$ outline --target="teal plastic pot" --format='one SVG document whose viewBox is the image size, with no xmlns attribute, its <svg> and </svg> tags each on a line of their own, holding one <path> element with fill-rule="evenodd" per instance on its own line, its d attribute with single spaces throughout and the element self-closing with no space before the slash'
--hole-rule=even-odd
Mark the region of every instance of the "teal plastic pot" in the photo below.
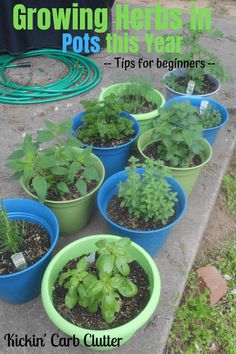
<svg viewBox="0 0 236 354">
<path fill-rule="evenodd" d="M 184 77 L 186 72 L 184 69 L 175 69 L 172 71 L 170 71 L 164 75 L 163 80 L 164 85 L 166 89 L 166 99 L 168 100 L 174 97 L 179 96 L 186 96 L 189 94 L 179 92 L 173 89 L 166 84 L 165 83 L 165 79 L 171 77 L 172 75 L 176 77 Z M 215 77 L 211 75 L 208 74 L 208 78 L 215 84 L 216 88 L 214 91 L 207 94 L 195 95 L 193 94 L 192 96 L 198 97 L 211 98 L 215 96 L 219 91 L 221 87 L 220 81 Z"/>
<path fill-rule="evenodd" d="M 92 146 L 92 150 L 95 155 L 99 157 L 103 164 L 105 169 L 105 178 L 107 178 L 119 171 L 124 169 L 128 161 L 131 154 L 132 147 L 135 141 L 137 141 L 138 137 L 140 134 L 140 128 L 139 124 L 136 119 L 129 114 L 125 112 L 120 112 L 120 117 L 130 120 L 133 124 L 132 127 L 134 131 L 134 136 L 131 140 L 124 144 L 113 147 L 100 147 Z M 83 124 L 83 117 L 86 112 L 82 112 L 73 119 L 72 136 L 76 136 L 76 132 Z M 89 145 L 84 144 L 85 147 Z"/>
<path fill-rule="evenodd" d="M 86 335 L 87 344 L 91 345 L 91 339 L 87 337 L 94 335 L 95 339 L 103 338 L 108 335 L 112 338 L 122 338 L 121 345 L 128 341 L 135 333 L 140 328 L 151 318 L 158 304 L 161 290 L 160 277 L 158 270 L 152 258 L 139 246 L 133 242 L 131 244 L 131 252 L 135 259 L 143 268 L 148 276 L 150 284 L 150 299 L 146 306 L 140 314 L 128 323 L 118 327 L 106 330 L 92 330 L 78 327 L 64 319 L 56 310 L 53 305 L 52 295 L 54 286 L 59 274 L 67 262 L 82 255 L 94 252 L 97 248 L 95 244 L 98 240 L 105 238 L 108 240 L 115 240 L 120 238 L 112 235 L 95 235 L 93 236 L 88 236 L 71 243 L 60 251 L 52 260 L 47 268 L 43 278 L 41 294 L 44 308 L 48 316 L 55 326 L 65 333 L 70 336 L 74 336 L 80 340 L 80 345 L 85 346 L 84 340 Z M 89 347 L 89 349 L 100 350 L 106 350 L 115 349 L 112 347 Z"/>
<path fill-rule="evenodd" d="M 207 101 L 212 108 L 219 112 L 221 116 L 221 120 L 220 124 L 214 127 L 210 128 L 204 129 L 203 133 L 203 137 L 212 145 L 215 141 L 217 137 L 217 135 L 221 128 L 227 123 L 229 119 L 229 115 L 228 111 L 225 106 L 214 100 L 207 98 L 198 97 L 190 96 L 183 96 L 179 97 L 175 97 L 171 99 L 166 102 L 165 106 L 166 110 L 172 104 L 178 102 L 183 102 L 187 101 L 194 107 L 198 109 L 200 108 L 202 100 L 203 101 Z"/>
<path fill-rule="evenodd" d="M 37 224 L 43 227 L 47 230 L 50 240 L 50 249 L 44 254 L 42 258 L 27 268 L 18 272 L 4 275 L 0 275 L 0 300 L 12 304 L 20 304 L 28 302 L 32 300 L 39 295 L 40 291 L 42 278 L 45 270 L 51 258 L 51 255 L 57 243 L 59 234 L 59 227 L 58 222 L 54 214 L 45 206 L 35 201 L 28 199 L 14 198 L 16 199 L 4 199 L 3 203 L 8 215 L 11 220 L 23 220 Z"/>
<path fill-rule="evenodd" d="M 187 196 L 189 196 L 198 178 L 200 173 L 203 168 L 210 160 L 212 156 L 212 150 L 211 145 L 203 137 L 199 142 L 202 147 L 203 147 L 203 151 L 200 155 L 202 159 L 203 163 L 195 167 L 185 168 L 178 168 L 166 166 L 169 171 L 170 175 L 179 182 L 186 192 Z M 145 147 L 157 141 L 152 138 L 153 129 L 146 132 L 141 135 L 138 141 L 138 149 L 143 156 L 146 158 L 148 157 L 144 154 Z"/>
<path fill-rule="evenodd" d="M 159 112 L 158 109 L 154 110 L 154 111 L 146 113 L 134 114 L 131 112 L 126 112 L 132 115 L 139 123 L 140 124 L 141 132 L 143 132 L 149 129 L 153 128 L 153 120 L 159 116 Z M 106 97 L 112 94 L 114 94 L 117 96 L 123 96 L 127 89 L 127 87 L 131 87 L 133 84 L 134 88 L 138 84 L 126 83 L 119 83 L 112 85 L 102 90 L 98 100 L 102 100 Z M 154 102 L 157 106 L 158 108 L 163 107 L 165 103 L 165 99 L 163 95 L 158 91 L 152 88 L 151 88 L 145 92 L 144 95 L 147 100 Z"/>
<path fill-rule="evenodd" d="M 82 230 L 87 224 L 89 220 L 95 205 L 96 197 L 98 191 L 104 180 L 105 174 L 105 170 L 103 165 L 99 158 L 92 153 L 92 157 L 94 160 L 94 165 L 98 172 L 100 177 L 100 181 L 94 190 L 93 190 L 85 196 L 73 200 L 65 201 L 56 201 L 46 200 L 45 203 L 54 213 L 58 220 L 60 228 L 60 233 L 62 236 L 66 236 L 75 234 Z M 21 184 L 25 191 L 29 195 L 33 198 L 38 199 L 35 195 L 30 192 L 24 184 L 21 178 Z"/>
</svg>

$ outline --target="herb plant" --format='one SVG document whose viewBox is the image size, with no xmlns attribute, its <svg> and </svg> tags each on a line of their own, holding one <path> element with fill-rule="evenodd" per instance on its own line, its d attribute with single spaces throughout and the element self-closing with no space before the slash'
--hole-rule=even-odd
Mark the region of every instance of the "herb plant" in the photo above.
<svg viewBox="0 0 236 354">
<path fill-rule="evenodd" d="M 160 160 L 172 167 L 178 167 L 185 168 L 190 166 L 195 156 L 200 154 L 203 148 L 200 143 L 202 136 L 203 128 L 196 112 L 196 108 L 192 107 L 187 101 L 183 103 L 172 103 L 168 109 L 161 109 L 159 118 L 154 122 L 153 139 L 158 142 L 157 149 L 157 154 Z"/>
<path fill-rule="evenodd" d="M 199 112 L 199 118 L 204 129 L 212 128 L 218 126 L 221 122 L 222 119 L 221 114 L 218 110 L 214 109 L 212 106 L 208 106 L 206 110 L 201 114 Z"/>
<path fill-rule="evenodd" d="M 142 77 L 132 76 L 131 75 L 129 83 L 125 84 L 124 89 L 122 87 L 122 91 L 117 93 L 116 98 L 120 103 L 123 111 L 127 112 L 131 114 L 147 113 L 156 109 L 157 109 L 157 104 L 150 99 L 147 98 L 149 93 L 153 91 L 153 82 L 150 78 L 141 76 Z"/>
<path fill-rule="evenodd" d="M 88 100 L 81 101 L 86 111 L 82 118 L 83 124 L 81 128 L 77 131 L 77 136 L 83 143 L 88 144 L 92 144 L 95 146 L 103 146 L 107 147 L 119 145 L 121 140 L 129 141 L 130 137 L 134 135 L 133 122 L 130 120 L 120 116 L 120 112 L 122 111 L 122 106 L 120 101 L 116 99 L 116 95 L 110 95 L 103 100 L 104 101 L 92 100 L 94 101 Z"/>
<path fill-rule="evenodd" d="M 97 171 L 93 165 L 93 161 L 91 157 L 92 148 L 88 147 L 82 151 L 75 148 L 81 147 L 82 143 L 76 138 L 65 138 L 65 134 L 71 133 L 72 125 L 72 121 L 67 121 L 57 124 L 46 119 L 45 123 L 47 130 L 38 130 L 35 140 L 30 134 L 26 134 L 22 143 L 17 145 L 17 150 L 12 153 L 8 158 L 7 167 L 16 171 L 12 177 L 15 179 L 23 178 L 23 182 L 30 191 L 38 197 L 39 201 L 44 202 L 46 198 L 50 199 L 50 195 L 55 196 L 61 200 L 66 199 L 74 199 L 87 194 L 89 183 L 99 181 L 99 176 Z M 44 143 L 50 146 L 43 147 Z"/>
<path fill-rule="evenodd" d="M 98 248 L 96 259 L 91 265 L 89 262 L 88 257 L 84 256 L 79 260 L 75 269 L 70 269 L 60 274 L 58 284 L 68 290 L 65 298 L 65 304 L 70 310 L 78 304 L 92 313 L 96 313 L 100 308 L 104 320 L 108 323 L 112 323 L 116 314 L 121 310 L 122 304 L 121 294 L 124 297 L 132 297 L 136 295 L 138 291 L 137 287 L 128 277 L 130 270 L 128 265 L 133 259 L 129 252 L 130 240 L 126 238 L 113 242 L 109 242 L 105 240 L 98 241 L 96 244 Z M 92 273 L 90 267 L 94 268 Z M 125 265 L 123 268 L 121 265 Z"/>
<path fill-rule="evenodd" d="M 147 159 L 145 164 L 143 164 L 144 172 L 143 174 L 138 173 L 137 168 L 137 159 L 132 156 L 130 160 L 131 164 L 127 169 L 128 177 L 125 181 L 119 183 L 118 197 L 121 199 L 121 207 L 127 208 L 129 213 L 136 219 L 142 218 L 146 221 L 151 220 L 163 223 L 161 224 L 166 225 L 171 216 L 175 215 L 175 203 L 177 200 L 177 194 L 171 191 L 171 187 L 165 177 L 167 173 L 162 163 L 157 163 L 151 159 Z"/>
<path fill-rule="evenodd" d="M 173 89 L 182 93 L 186 93 L 187 86 L 189 81 L 194 81 L 195 85 L 194 94 L 201 94 L 205 93 L 205 75 L 210 74 L 222 81 L 230 79 L 230 74 L 222 65 L 216 54 L 209 51 L 201 43 L 201 39 L 206 37 L 216 39 L 222 38 L 223 33 L 214 28 L 208 31 L 192 30 L 189 22 L 184 24 L 183 31 L 182 52 L 179 54 L 173 53 L 175 54 L 169 53 L 164 55 L 164 59 L 168 61 L 178 60 L 182 62 L 189 63 L 194 60 L 198 61 L 199 66 L 194 68 L 188 67 L 184 67 L 186 73 L 184 83 L 179 81 L 174 74 L 165 79 L 165 84 L 166 84 Z M 214 63 L 214 65 L 208 65 L 208 63 Z M 177 36 L 176 34 L 172 34 L 173 37 Z"/>
<path fill-rule="evenodd" d="M 0 253 L 5 253 L 7 252 L 16 253 L 19 249 L 22 243 L 22 229 L 19 224 L 17 224 L 15 220 L 10 220 L 5 209 L 2 201 L 0 201 Z"/>
</svg>

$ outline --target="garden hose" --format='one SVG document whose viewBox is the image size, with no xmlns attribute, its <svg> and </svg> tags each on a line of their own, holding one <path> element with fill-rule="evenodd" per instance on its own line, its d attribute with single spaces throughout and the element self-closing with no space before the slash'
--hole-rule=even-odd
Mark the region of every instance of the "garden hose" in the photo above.
<svg viewBox="0 0 236 354">
<path fill-rule="evenodd" d="M 60 50 L 52 49 L 43 49 L 39 50 L 30 51 L 18 56 L 14 56 L 6 54 L 0 56 L 0 103 L 11 104 L 32 104 L 43 103 L 61 100 L 73 97 L 79 95 L 88 91 L 95 87 L 100 81 L 102 76 L 100 68 L 90 59 L 81 55 L 71 52 L 64 53 Z M 33 86 L 21 85 L 8 79 L 5 72 L 7 68 L 17 67 L 18 65 L 12 63 L 18 60 L 30 58 L 40 56 L 51 58 L 63 62 L 68 68 L 68 73 L 62 78 L 52 83 L 41 86 Z"/>
</svg>

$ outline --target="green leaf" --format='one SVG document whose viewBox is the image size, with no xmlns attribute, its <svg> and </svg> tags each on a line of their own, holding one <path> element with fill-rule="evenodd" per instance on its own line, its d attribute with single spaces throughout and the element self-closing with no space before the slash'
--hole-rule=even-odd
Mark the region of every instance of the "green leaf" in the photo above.
<svg viewBox="0 0 236 354">
<path fill-rule="evenodd" d="M 36 141 L 39 143 L 43 143 L 48 142 L 53 140 L 54 136 L 52 132 L 45 130 L 38 130 L 37 133 L 37 137 Z"/>
<path fill-rule="evenodd" d="M 100 179 L 100 177 L 96 168 L 94 167 L 86 167 L 85 171 L 83 172 L 83 176 L 88 180 L 94 180 L 99 181 Z"/>
<path fill-rule="evenodd" d="M 23 150 L 19 150 L 15 151 L 11 154 L 8 156 L 8 160 L 10 160 L 21 159 L 24 155 L 24 154 Z"/>
<path fill-rule="evenodd" d="M 81 258 L 77 264 L 77 269 L 79 272 L 86 271 L 88 269 L 89 265 L 89 260 L 88 262 L 87 257 L 82 257 L 84 258 Z"/>
<path fill-rule="evenodd" d="M 104 239 L 105 240 L 100 240 L 96 242 L 96 246 L 99 248 L 103 248 L 108 247 L 110 243 L 108 242 L 110 241 L 108 241 Z"/>
<path fill-rule="evenodd" d="M 122 237 L 124 238 L 122 238 L 116 242 L 116 247 L 120 249 L 127 249 L 131 244 L 131 240 L 128 238 Z"/>
<path fill-rule="evenodd" d="M 24 164 L 23 162 L 19 161 L 11 161 L 7 163 L 6 166 L 7 168 L 18 171 L 23 170 Z"/>
<path fill-rule="evenodd" d="M 51 131 L 55 133 L 58 132 L 57 126 L 56 123 L 52 122 L 54 121 L 48 120 L 44 120 L 44 123 L 47 128 Z"/>
<path fill-rule="evenodd" d="M 138 290 L 136 285 L 133 283 L 127 278 L 123 278 L 123 282 L 122 286 L 118 289 L 121 295 L 125 296 L 126 297 L 132 297 L 137 294 Z"/>
<path fill-rule="evenodd" d="M 67 308 L 72 309 L 74 308 L 77 302 L 77 293 L 75 292 L 71 292 L 69 290 L 65 297 L 65 304 Z"/>
<path fill-rule="evenodd" d="M 83 144 L 76 138 L 70 138 L 66 141 L 65 146 L 68 147 L 75 147 L 79 148 L 83 147 Z"/>
<path fill-rule="evenodd" d="M 128 264 L 127 265 L 127 260 L 125 256 L 118 256 L 116 259 L 115 264 L 120 273 L 124 276 L 127 276 L 130 272 L 130 268 Z"/>
<path fill-rule="evenodd" d="M 38 166 L 43 169 L 46 169 L 54 167 L 56 164 L 55 156 L 53 156 L 41 155 L 40 157 L 39 155 L 38 162 Z"/>
<path fill-rule="evenodd" d="M 45 178 L 41 176 L 35 176 L 32 181 L 32 185 L 37 195 L 40 202 L 44 202 L 46 197 L 47 191 L 47 182 Z"/>
<path fill-rule="evenodd" d="M 88 290 L 88 295 L 89 297 L 93 297 L 99 294 L 103 289 L 103 283 L 99 280 L 95 280 L 97 281 L 94 281 L 91 285 Z"/>
<path fill-rule="evenodd" d="M 106 273 L 111 274 L 113 270 L 115 262 L 115 256 L 113 255 L 101 254 L 97 260 L 96 265 L 96 266 L 101 273 Z"/>
<path fill-rule="evenodd" d="M 57 167 L 50 168 L 50 170 L 54 175 L 63 176 L 68 174 L 68 170 L 64 167 L 56 166 Z"/>
<path fill-rule="evenodd" d="M 70 191 L 68 187 L 65 182 L 61 182 L 63 181 L 59 182 L 57 185 L 57 188 L 60 192 L 65 193 L 69 193 Z"/>
<path fill-rule="evenodd" d="M 81 179 L 79 180 L 77 180 L 76 185 L 76 187 L 82 196 L 85 196 L 87 193 L 87 185 L 85 181 Z"/>
</svg>

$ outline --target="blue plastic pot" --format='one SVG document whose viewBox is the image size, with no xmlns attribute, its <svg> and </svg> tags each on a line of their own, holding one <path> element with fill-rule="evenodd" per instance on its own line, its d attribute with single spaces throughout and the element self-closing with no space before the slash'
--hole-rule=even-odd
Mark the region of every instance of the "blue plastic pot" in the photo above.
<svg viewBox="0 0 236 354">
<path fill-rule="evenodd" d="M 211 106 L 215 109 L 220 112 L 222 118 L 221 119 L 221 123 L 217 126 L 212 128 L 204 129 L 203 136 L 211 145 L 215 142 L 218 133 L 221 128 L 228 122 L 229 116 L 228 110 L 227 110 L 225 106 L 214 100 L 207 98 L 199 97 L 187 96 L 183 96 L 181 97 L 175 97 L 167 101 L 164 107 L 168 109 L 168 108 L 172 103 L 189 101 L 189 103 L 193 106 L 197 108 L 200 108 L 202 100 L 203 101 L 208 101 L 210 106 Z"/>
<path fill-rule="evenodd" d="M 182 187 L 172 178 L 166 177 L 169 184 L 171 185 L 172 191 L 177 192 L 176 212 L 176 216 L 174 221 L 170 224 L 162 228 L 156 230 L 148 231 L 137 231 L 126 228 L 119 225 L 110 220 L 107 214 L 107 208 L 110 201 L 118 191 L 118 183 L 127 179 L 127 171 L 120 171 L 105 181 L 100 190 L 98 194 L 98 207 L 101 214 L 107 222 L 111 233 L 119 236 L 128 237 L 141 246 L 153 257 L 159 252 L 162 247 L 166 242 L 168 238 L 169 234 L 173 228 L 179 221 L 183 215 L 185 211 L 187 203 L 187 199 L 184 191 Z M 144 169 L 140 168 L 136 170 L 142 174 L 144 171 Z"/>
<path fill-rule="evenodd" d="M 105 168 L 105 178 L 107 178 L 119 171 L 123 170 L 127 163 L 130 156 L 133 143 L 136 141 L 140 133 L 140 128 L 139 124 L 136 119 L 127 113 L 121 111 L 120 116 L 128 119 L 133 121 L 133 128 L 135 131 L 135 135 L 133 139 L 127 143 L 116 147 L 109 148 L 105 148 L 93 147 L 93 153 L 100 158 Z M 73 136 L 78 129 L 78 128 L 83 125 L 82 117 L 86 113 L 84 112 L 76 116 L 73 121 Z M 83 145 L 87 146 L 86 144 Z"/>
<path fill-rule="evenodd" d="M 17 220 L 23 220 L 36 223 L 46 228 L 49 234 L 51 243 L 50 248 L 46 254 L 38 261 L 33 265 L 19 272 L 7 275 L 0 275 L 0 300 L 13 304 L 21 304 L 30 301 L 39 295 L 40 291 L 41 283 L 44 272 L 50 260 L 53 251 L 57 243 L 59 234 L 59 226 L 56 218 L 49 208 L 35 201 L 27 199 L 4 199 L 3 202 L 4 206 L 7 211 L 9 218 Z"/>
<path fill-rule="evenodd" d="M 171 71 L 169 71 L 164 75 L 163 79 L 164 85 L 166 89 L 166 99 L 168 100 L 174 97 L 188 96 L 188 94 L 177 91 L 173 89 L 166 84 L 165 83 L 165 79 L 166 79 L 172 76 L 179 77 L 184 77 L 186 73 L 186 70 L 184 69 L 175 69 Z M 198 95 L 193 94 L 192 96 L 194 97 L 198 97 L 211 98 L 218 94 L 218 93 L 221 88 L 221 84 L 219 80 L 215 77 L 209 74 L 207 74 L 208 78 L 216 87 L 215 91 L 210 92 L 210 93 Z"/>
</svg>

